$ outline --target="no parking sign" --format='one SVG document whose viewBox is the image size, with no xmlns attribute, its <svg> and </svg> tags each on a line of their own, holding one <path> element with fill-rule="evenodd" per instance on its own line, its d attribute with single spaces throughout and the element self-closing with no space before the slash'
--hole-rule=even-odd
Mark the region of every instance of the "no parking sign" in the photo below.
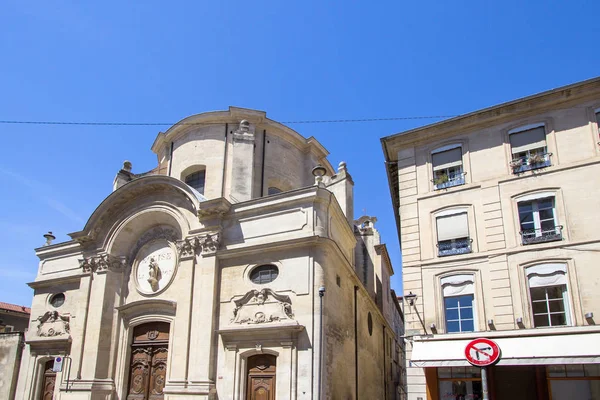
<svg viewBox="0 0 600 400">
<path fill-rule="evenodd" d="M 465 355 L 467 360 L 473 365 L 479 367 L 483 367 L 491 365 L 497 362 L 500 357 L 500 348 L 494 341 L 484 338 L 479 338 L 468 343 L 465 349 Z"/>
<path fill-rule="evenodd" d="M 52 371 L 55 372 L 60 372 L 62 371 L 63 357 L 59 356 L 58 356 L 56 357 L 55 357 L 53 366 Z"/>
</svg>

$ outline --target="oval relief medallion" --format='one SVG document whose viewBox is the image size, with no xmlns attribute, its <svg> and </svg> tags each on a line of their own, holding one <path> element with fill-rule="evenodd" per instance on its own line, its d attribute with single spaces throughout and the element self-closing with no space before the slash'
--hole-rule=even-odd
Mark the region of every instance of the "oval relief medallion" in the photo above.
<svg viewBox="0 0 600 400">
<path fill-rule="evenodd" d="M 136 286 L 139 292 L 146 295 L 155 295 L 166 289 L 173 279 L 177 268 L 177 253 L 175 248 L 172 244 L 165 240 L 155 240 L 144 245 L 137 254 L 133 273 L 134 273 Z"/>
</svg>

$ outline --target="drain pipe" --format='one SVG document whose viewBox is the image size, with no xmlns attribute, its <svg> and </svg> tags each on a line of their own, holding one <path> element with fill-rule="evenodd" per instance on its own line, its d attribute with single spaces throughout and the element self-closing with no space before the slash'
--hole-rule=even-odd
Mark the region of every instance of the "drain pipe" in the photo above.
<svg viewBox="0 0 600 400">
<path fill-rule="evenodd" d="M 358 325 L 357 302 L 357 294 L 359 287 L 354 285 L 354 323 L 355 359 L 355 399 L 358 399 L 358 386 L 359 382 L 358 373 L 358 330 L 357 323 Z"/>
<path fill-rule="evenodd" d="M 319 365 L 318 388 L 318 400 L 321 400 L 322 386 L 322 377 L 323 373 L 322 370 L 323 348 L 323 297 L 326 290 L 324 286 L 319 288 L 320 306 L 320 333 L 319 356 Z"/>
</svg>

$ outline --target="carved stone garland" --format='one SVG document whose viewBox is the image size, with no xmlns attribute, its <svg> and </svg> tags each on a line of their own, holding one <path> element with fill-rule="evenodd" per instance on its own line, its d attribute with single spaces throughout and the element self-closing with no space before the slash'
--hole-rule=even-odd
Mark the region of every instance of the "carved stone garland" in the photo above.
<svg viewBox="0 0 600 400">
<path fill-rule="evenodd" d="M 220 237 L 218 232 L 213 234 L 207 234 L 206 236 L 200 237 L 187 238 L 177 243 L 177 247 L 180 253 L 181 257 L 187 257 L 195 255 L 197 252 L 201 251 L 205 255 L 213 254 L 218 250 Z"/>
</svg>

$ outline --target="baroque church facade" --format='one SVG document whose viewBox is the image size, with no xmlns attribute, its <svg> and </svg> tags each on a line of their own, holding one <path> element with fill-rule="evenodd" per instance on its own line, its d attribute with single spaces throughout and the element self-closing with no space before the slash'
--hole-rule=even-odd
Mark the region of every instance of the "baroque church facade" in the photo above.
<svg viewBox="0 0 600 400">
<path fill-rule="evenodd" d="M 374 224 L 377 218 L 366 216 L 353 220 L 353 181 L 343 161 L 335 170 L 327 159 L 327 150 L 313 137 L 307 139 L 286 126 L 267 118 L 265 112 L 231 107 L 227 110 L 190 116 L 158 135 L 151 148 L 158 158 L 158 166 L 148 173 L 134 174 L 128 161 L 115 177 L 113 192 L 97 207 L 81 231 L 70 234 L 72 240 L 35 249 L 40 261 L 36 280 L 28 285 L 34 289 L 30 325 L 26 335 L 15 399 L 120 399 L 124 400 L 169 399 L 397 399 L 402 380 L 402 314 L 389 283 L 394 270 Z M 62 371 L 52 371 L 56 357 L 63 357 Z"/>
</svg>

